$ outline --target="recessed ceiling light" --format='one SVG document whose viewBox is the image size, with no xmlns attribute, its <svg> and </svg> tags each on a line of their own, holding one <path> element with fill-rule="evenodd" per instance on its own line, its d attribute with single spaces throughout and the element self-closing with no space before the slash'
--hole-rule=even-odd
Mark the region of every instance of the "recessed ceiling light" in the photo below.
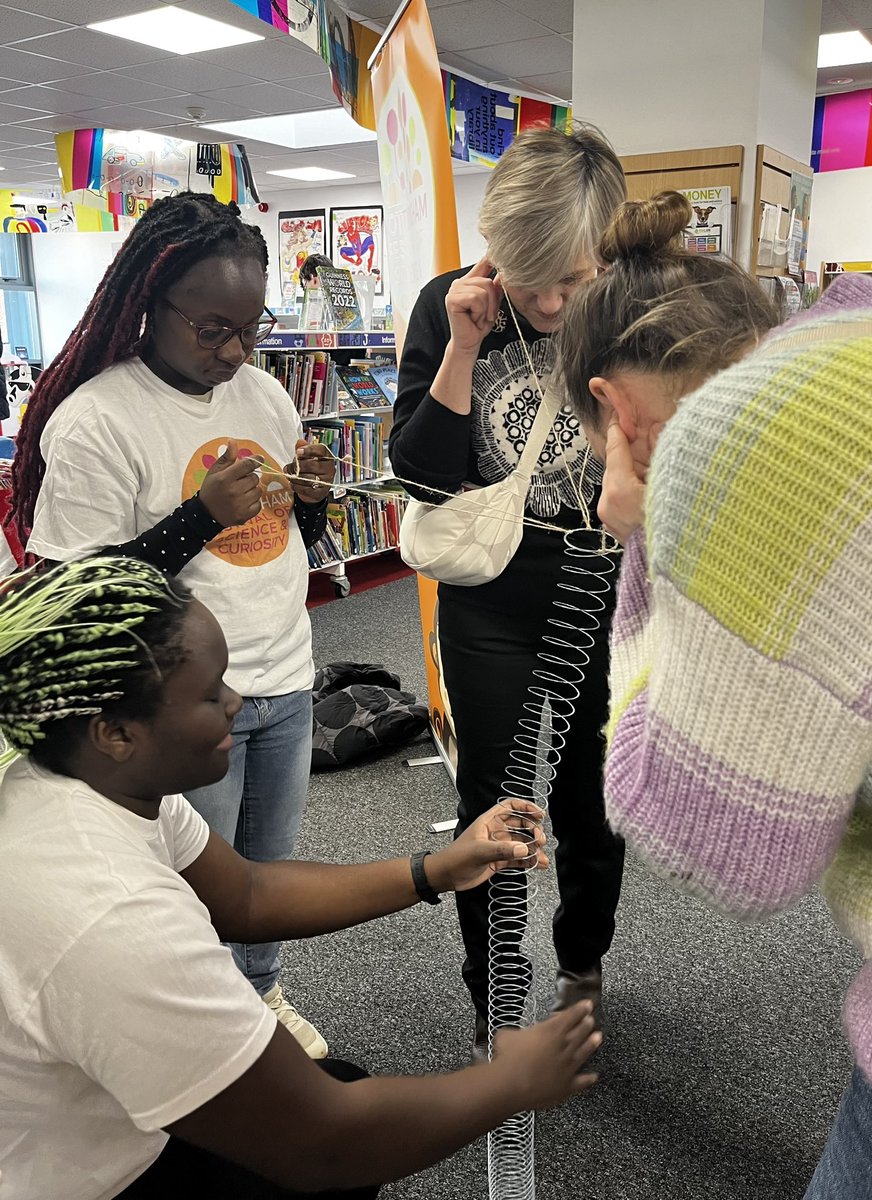
<svg viewBox="0 0 872 1200">
<path fill-rule="evenodd" d="M 836 85 L 846 85 L 854 82 L 854 78 L 845 76 L 843 77 L 834 77 L 827 80 L 827 86 Z"/>
<path fill-rule="evenodd" d="M 352 178 L 357 177 L 351 173 L 332 170 L 315 166 L 274 170 L 270 170 L 265 173 L 282 177 L 307 181 L 320 181 L 344 178 Z"/>
<path fill-rule="evenodd" d="M 152 10 L 88 25 L 87 28 L 178 54 L 192 54 L 265 39 L 262 35 L 249 32 L 227 23 L 212 19 L 173 5 L 167 5 Z"/>
<path fill-rule="evenodd" d="M 849 64 L 872 62 L 872 43 L 858 30 L 822 35 L 819 40 L 819 48 L 817 65 L 819 69 Z"/>
<path fill-rule="evenodd" d="M 359 125 L 340 107 L 311 112 L 272 116 L 222 123 L 208 123 L 201 127 L 231 134 L 235 138 L 244 139 L 248 138 L 294 149 L 307 149 L 358 142 L 376 141 L 377 134 Z"/>
</svg>

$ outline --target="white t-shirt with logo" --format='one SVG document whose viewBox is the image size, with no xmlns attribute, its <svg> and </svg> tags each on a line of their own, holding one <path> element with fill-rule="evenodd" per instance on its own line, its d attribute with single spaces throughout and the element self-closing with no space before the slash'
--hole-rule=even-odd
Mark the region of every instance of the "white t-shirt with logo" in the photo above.
<svg viewBox="0 0 872 1200">
<path fill-rule="evenodd" d="M 181 393 L 155 376 L 140 359 L 134 358 L 107 369 L 66 398 L 47 423 L 40 443 L 46 469 L 28 549 L 42 557 L 64 561 L 110 545 L 122 544 L 153 528 L 199 489 L 208 470 L 232 438 L 239 443 L 239 456 L 258 455 L 276 472 L 293 459 L 296 440 L 303 436 L 301 421 L 286 391 L 268 374 L 245 364 L 231 381 L 216 386 L 209 401 Z M 224 530 L 192 559 L 178 576 L 220 621 L 229 647 L 228 684 L 245 696 L 273 696 L 310 688 L 314 679 L 310 624 L 305 605 L 308 583 L 307 557 L 296 521 L 291 517 L 292 493 L 286 478 L 264 471 L 261 478 L 262 512 L 245 524 Z"/>
<path fill-rule="evenodd" d="M 221 945 L 207 910 L 179 873 L 200 857 L 209 836 L 206 824 L 181 795 L 164 798 L 157 821 L 140 817 L 101 796 L 82 782 L 54 775 L 20 759 L 8 769 L 0 786 L 0 873 L 3 915 L 0 924 L 0 1199 L 7 1200 L 109 1200 L 154 1162 L 168 1139 L 161 1129 L 197 1109 L 236 1081 L 262 1055 L 275 1031 L 276 1019 L 234 964 L 230 951 Z"/>
<path fill-rule="evenodd" d="M 2 528 L 0 528 L 0 579 L 10 575 L 16 571 L 17 567 L 17 563 Z"/>
</svg>

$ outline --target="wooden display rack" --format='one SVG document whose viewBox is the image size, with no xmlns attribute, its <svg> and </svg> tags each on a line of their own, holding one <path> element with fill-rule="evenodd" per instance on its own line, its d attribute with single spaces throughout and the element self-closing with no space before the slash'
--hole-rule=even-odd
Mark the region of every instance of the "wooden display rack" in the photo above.
<svg viewBox="0 0 872 1200">
<path fill-rule="evenodd" d="M 646 199 L 663 190 L 704 188 L 722 186 L 730 186 L 733 221 L 733 248 L 737 246 L 737 217 L 745 149 L 740 145 L 734 145 L 690 150 L 621 156 L 627 182 L 628 198 L 632 200 Z"/>
<path fill-rule="evenodd" d="M 755 227 L 752 231 L 752 261 L 755 275 L 766 278 L 785 277 L 789 274 L 787 266 L 758 266 L 760 227 L 764 204 L 776 205 L 781 211 L 779 222 L 778 236 L 783 239 L 789 237 L 789 224 L 791 212 L 791 177 L 798 174 L 813 179 L 813 170 L 811 166 L 764 145 L 757 146 L 754 205 Z"/>
</svg>

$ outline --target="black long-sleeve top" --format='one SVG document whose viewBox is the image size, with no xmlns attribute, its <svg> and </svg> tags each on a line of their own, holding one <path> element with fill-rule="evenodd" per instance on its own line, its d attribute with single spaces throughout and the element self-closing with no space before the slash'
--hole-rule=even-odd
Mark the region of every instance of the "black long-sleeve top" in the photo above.
<svg viewBox="0 0 872 1200">
<path fill-rule="evenodd" d="M 423 288 L 410 319 L 401 360 L 390 447 L 391 467 L 418 499 L 439 501 L 430 489 L 455 494 L 465 484 L 484 487 L 507 477 L 516 466 L 538 409 L 539 393 L 505 298 L 493 330 L 483 340 L 473 372 L 472 412 L 465 416 L 453 412 L 433 398 L 429 390 L 441 364 L 451 333 L 444 301 L 451 283 L 469 268 L 435 278 Z M 543 449 L 528 493 L 527 514 L 538 521 L 564 529 L 582 529 L 586 520 L 577 494 L 580 488 L 593 526 L 598 529 L 596 510 L 602 476 L 600 465 L 590 456 L 582 479 L 580 474 L 587 444 L 576 416 L 567 408 L 563 408 Z M 501 577 L 472 589 L 440 584 L 440 598 L 461 600 L 494 610 L 529 615 L 546 610 L 557 597 L 556 585 L 567 578 L 562 569 L 567 562 L 563 533 L 526 525 L 518 550 Z M 517 322 L 542 387 L 553 368 L 554 346 L 549 335 L 538 332 L 518 313 Z M 580 539 L 592 547 L 599 544 L 599 532 L 591 532 Z M 610 608 L 615 590 L 603 599 Z"/>
<path fill-rule="evenodd" d="M 105 547 L 102 553 L 129 556 L 149 563 L 169 575 L 176 575 L 214 538 L 225 528 L 210 515 L 198 493 L 181 504 L 169 515 L 150 529 L 123 544 Z M 293 512 L 299 526 L 304 545 L 307 549 L 323 536 L 327 523 L 327 499 L 315 504 L 295 503 Z"/>
</svg>

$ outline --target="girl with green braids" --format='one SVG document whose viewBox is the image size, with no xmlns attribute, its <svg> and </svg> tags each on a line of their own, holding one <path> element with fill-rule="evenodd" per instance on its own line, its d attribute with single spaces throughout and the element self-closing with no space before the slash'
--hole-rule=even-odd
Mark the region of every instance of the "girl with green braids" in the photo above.
<svg viewBox="0 0 872 1200">
<path fill-rule="evenodd" d="M 431 855 L 349 866 L 246 860 L 211 830 L 180 792 L 214 784 L 226 773 L 241 697 L 224 683 L 228 649 L 216 619 L 184 586 L 146 563 L 106 556 L 13 577 L 0 595 L 0 729 L 14 759 L 0 783 L 0 877 L 3 881 L 3 919 L 0 923 L 0 1170 L 4 1193 L 19 1200 L 164 1200 L 168 1196 L 207 1196 L 212 1200 L 278 1200 L 316 1191 L 328 1197 L 372 1197 L 380 1182 L 419 1171 L 488 1131 L 516 1111 L 549 1107 L 591 1084 L 581 1068 L 598 1044 L 587 1001 L 528 1029 L 499 1034 L 493 1060 L 450 1075 L 371 1080 L 357 1067 L 327 1059 L 316 1064 L 239 973 L 224 942 L 308 937 L 351 926 L 435 897 L 434 892 L 471 888 L 530 852 L 507 805 L 493 807 L 451 845 Z"/>
</svg>

